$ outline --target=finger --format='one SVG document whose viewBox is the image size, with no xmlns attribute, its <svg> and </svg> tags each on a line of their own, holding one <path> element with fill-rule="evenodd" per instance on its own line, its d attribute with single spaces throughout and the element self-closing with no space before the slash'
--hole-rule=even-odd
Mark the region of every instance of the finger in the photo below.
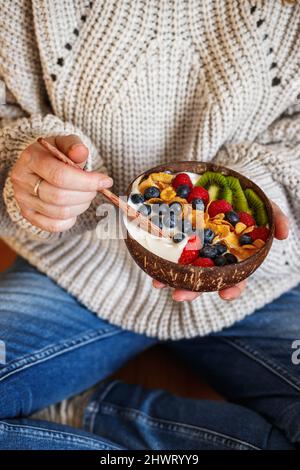
<svg viewBox="0 0 300 470">
<path fill-rule="evenodd" d="M 276 203 L 272 201 L 272 205 L 274 213 L 275 227 L 275 237 L 280 240 L 283 240 L 287 238 L 289 233 L 289 220 L 288 218 L 279 207 Z"/>
<path fill-rule="evenodd" d="M 86 211 L 90 207 L 90 202 L 87 203 L 69 206 L 59 206 L 47 203 L 46 203 L 39 198 L 31 195 L 29 193 L 22 191 L 15 193 L 16 199 L 20 207 L 24 207 L 37 212 L 50 218 L 66 220 L 77 216 Z"/>
<path fill-rule="evenodd" d="M 33 225 L 39 228 L 48 232 L 54 232 L 52 233 L 62 232 L 70 229 L 74 225 L 76 221 L 76 217 L 69 219 L 65 220 L 53 219 L 47 217 L 32 210 L 25 208 L 21 208 L 21 212 L 24 218 L 25 218 Z"/>
<path fill-rule="evenodd" d="M 195 292 L 181 289 L 175 289 L 172 296 L 173 300 L 180 302 L 183 301 L 192 301 L 199 297 L 201 295 L 199 292 Z"/>
<path fill-rule="evenodd" d="M 30 166 L 31 171 L 41 177 L 49 183 L 59 188 L 83 191 L 95 191 L 110 187 L 114 184 L 112 179 L 106 175 L 96 172 L 88 172 L 69 166 L 55 158 L 46 151 L 45 152 L 39 148 L 32 146 L 31 152 L 32 158 Z"/>
<path fill-rule="evenodd" d="M 75 205 L 86 203 L 93 200 L 97 195 L 97 191 L 85 191 L 73 191 L 71 190 L 58 188 L 43 180 L 39 187 L 38 195 L 41 200 L 48 203 L 60 206 Z M 20 191 L 25 191 L 35 197 L 34 188 L 40 176 L 32 174 L 30 174 L 20 183 L 15 183 L 14 186 L 15 194 Z"/>
<path fill-rule="evenodd" d="M 219 291 L 219 295 L 223 300 L 227 300 L 228 301 L 233 300 L 239 297 L 245 289 L 246 287 L 246 281 L 244 280 L 232 287 L 225 289 Z"/>
<path fill-rule="evenodd" d="M 87 147 L 83 144 L 80 138 L 76 135 L 69 135 L 65 136 L 55 136 L 55 143 L 58 149 L 70 158 L 76 163 L 84 165 L 88 157 L 89 151 Z"/>
<path fill-rule="evenodd" d="M 166 284 L 162 283 L 159 281 L 154 279 L 152 282 L 153 287 L 159 289 L 167 287 Z"/>
</svg>

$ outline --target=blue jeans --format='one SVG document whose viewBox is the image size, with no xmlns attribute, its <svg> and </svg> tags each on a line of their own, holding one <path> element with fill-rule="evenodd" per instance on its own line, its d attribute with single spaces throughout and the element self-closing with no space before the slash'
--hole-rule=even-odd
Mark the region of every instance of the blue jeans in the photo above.
<svg viewBox="0 0 300 470">
<path fill-rule="evenodd" d="M 185 360 L 186 364 L 205 377 L 229 401 L 220 402 L 182 398 L 160 390 L 148 390 L 118 381 L 106 381 L 100 385 L 85 411 L 83 430 L 26 418 L 35 411 L 81 392 L 109 375 L 138 353 L 155 344 L 157 340 L 120 329 L 98 318 L 47 277 L 19 258 L 12 268 L 0 275 L 0 340 L 6 344 L 6 364 L 2 350 L 0 369 L 0 449 L 167 449 L 171 450 L 220 449 L 295 449 L 300 443 L 300 368 L 292 358 L 292 343 L 300 337 L 300 287 L 282 296 L 278 300 L 226 330 L 206 337 L 164 343 L 166 347 Z"/>
</svg>

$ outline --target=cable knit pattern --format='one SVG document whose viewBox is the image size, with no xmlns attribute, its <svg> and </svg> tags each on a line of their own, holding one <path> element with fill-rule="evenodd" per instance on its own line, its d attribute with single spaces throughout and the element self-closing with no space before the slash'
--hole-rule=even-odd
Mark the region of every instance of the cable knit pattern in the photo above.
<svg viewBox="0 0 300 470">
<path fill-rule="evenodd" d="M 0 137 L 2 201 L 0 227 L 1 235 L 10 246 L 66 289 L 96 314 L 124 328 L 164 339 L 204 335 L 231 325 L 296 285 L 300 280 L 300 113 L 300 5 L 283 6 L 279 0 L 207 0 L 200 2 L 193 0 L 118 0 L 80 1 L 70 0 L 19 0 L 15 2 L 0 1 L 0 74 L 19 105 L 19 111 L 4 111 Z M 95 204 L 79 218 L 75 227 L 64 234 L 49 234 L 33 227 L 20 215 L 9 177 L 10 169 L 22 151 L 36 136 L 70 133 L 78 133 L 90 149 L 89 169 L 107 171 L 115 180 L 114 191 L 123 195 L 131 179 L 151 166 L 172 160 L 214 160 L 239 171 L 252 179 L 287 212 L 291 220 L 291 234 L 288 242 L 275 242 L 268 258 L 250 279 L 246 293 L 235 302 L 225 303 L 214 293 L 205 294 L 192 303 L 174 303 L 168 290 L 152 290 L 151 281 L 133 262 L 122 240 L 99 240 L 94 229 L 97 223 Z M 19 116 L 22 110 L 25 117 L 12 122 L 9 117 Z"/>
</svg>

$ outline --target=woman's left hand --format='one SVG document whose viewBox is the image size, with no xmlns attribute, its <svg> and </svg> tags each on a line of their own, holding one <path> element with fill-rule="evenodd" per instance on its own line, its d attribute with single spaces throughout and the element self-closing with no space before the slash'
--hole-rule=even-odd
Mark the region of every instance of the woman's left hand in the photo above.
<svg viewBox="0 0 300 470">
<path fill-rule="evenodd" d="M 288 218 L 276 204 L 273 201 L 272 204 L 274 213 L 275 225 L 275 237 L 279 240 L 283 240 L 288 237 L 289 229 L 289 223 Z M 239 297 L 246 288 L 246 279 L 232 287 L 218 291 L 220 297 L 224 300 L 230 301 L 235 299 Z M 182 301 L 192 301 L 199 297 L 201 293 L 180 289 L 175 289 L 172 294 L 173 300 L 181 302 Z M 153 287 L 160 289 L 168 286 L 158 281 L 153 280 Z"/>
</svg>

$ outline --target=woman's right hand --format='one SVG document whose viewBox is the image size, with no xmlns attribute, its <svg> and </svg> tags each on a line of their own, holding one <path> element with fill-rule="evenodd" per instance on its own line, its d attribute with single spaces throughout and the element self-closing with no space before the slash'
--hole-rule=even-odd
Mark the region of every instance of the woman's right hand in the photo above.
<svg viewBox="0 0 300 470">
<path fill-rule="evenodd" d="M 70 229 L 75 223 L 77 217 L 88 209 L 98 190 L 112 186 L 113 180 L 105 174 L 94 172 L 86 172 L 74 167 L 69 166 L 54 157 L 38 143 L 36 142 L 26 148 L 22 153 L 12 169 L 11 178 L 14 190 L 14 194 L 20 208 L 21 213 L 31 224 L 49 232 L 60 232 Z M 56 147 L 83 168 L 88 156 L 88 149 L 76 135 L 68 135 L 47 138 L 46 140 Z M 34 195 L 34 188 L 41 177 L 43 182 L 39 185 L 38 196 Z"/>
</svg>

